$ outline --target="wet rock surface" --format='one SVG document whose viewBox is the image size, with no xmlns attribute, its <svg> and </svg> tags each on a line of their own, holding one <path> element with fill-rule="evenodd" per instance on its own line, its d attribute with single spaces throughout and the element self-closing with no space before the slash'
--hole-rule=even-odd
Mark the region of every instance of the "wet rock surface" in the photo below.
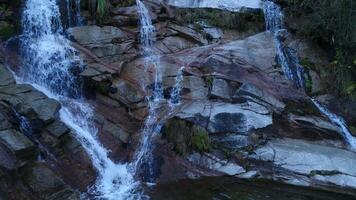
<svg viewBox="0 0 356 200">
<path fill-rule="evenodd" d="M 92 182 L 95 177 L 95 173 L 92 169 L 89 159 L 81 146 L 77 146 L 76 149 L 71 149 L 72 142 L 77 143 L 76 139 L 72 136 L 69 129 L 59 119 L 59 114 L 60 104 L 54 100 L 49 98 L 31 86 L 24 84 L 16 84 L 11 72 L 4 65 L 0 65 L 1 73 L 0 100 L 0 112 L 1 124 L 0 139 L 1 175 L 2 180 L 12 184 L 11 189 L 7 185 L 1 184 L 0 189 L 5 199 L 79 199 L 79 195 L 77 189 L 84 190 Z"/>
<path fill-rule="evenodd" d="M 157 66 L 162 72 L 162 87 L 166 100 L 159 103 L 157 117 L 162 126 L 161 134 L 154 139 L 154 156 L 157 161 L 155 168 L 158 185 L 184 178 L 194 179 L 205 176 L 228 176 L 245 179 L 270 179 L 291 184 L 355 194 L 356 182 L 354 169 L 356 158 L 355 153 L 348 150 L 339 128 L 317 110 L 305 92 L 297 88 L 285 78 L 283 71 L 276 61 L 276 51 L 273 35 L 262 30 L 259 23 L 261 8 L 260 1 L 220 1 L 202 1 L 194 5 L 189 1 L 151 1 L 145 2 L 153 19 L 157 37 L 153 50 L 158 55 Z M 59 118 L 60 104 L 29 85 L 17 83 L 7 68 L 0 63 L 0 176 L 10 184 L 0 185 L 0 189 L 8 199 L 79 199 L 77 191 L 85 191 L 97 177 L 89 158 L 72 132 Z M 143 125 L 149 113 L 147 98 L 151 94 L 155 79 L 155 66 L 146 66 L 147 58 L 140 45 L 137 10 L 135 5 L 122 5 L 113 2 L 109 22 L 99 26 L 88 19 L 88 25 L 69 28 L 67 34 L 83 59 L 85 69 L 77 74 L 84 79 L 86 97 L 95 110 L 94 119 L 100 141 L 110 152 L 110 158 L 118 162 L 128 162 L 132 160 L 140 139 Z M 257 24 L 240 30 L 225 26 L 211 25 L 203 21 L 191 21 L 178 15 L 180 8 L 205 9 L 222 10 L 228 16 L 240 13 L 244 23 Z M 326 59 L 322 51 L 307 41 L 291 37 L 285 43 L 291 48 L 296 49 L 301 59 L 307 59 L 314 64 L 323 65 Z M 312 81 L 311 88 L 308 94 L 321 94 L 325 89 L 318 72 L 310 70 L 308 74 Z M 180 95 L 181 103 L 172 107 L 168 101 L 183 67 Z M 347 122 L 354 122 L 353 103 L 337 110 L 348 115 Z M 14 112 L 28 120 L 31 128 L 30 135 L 24 130 Z M 334 109 L 336 100 L 321 97 Z"/>
</svg>

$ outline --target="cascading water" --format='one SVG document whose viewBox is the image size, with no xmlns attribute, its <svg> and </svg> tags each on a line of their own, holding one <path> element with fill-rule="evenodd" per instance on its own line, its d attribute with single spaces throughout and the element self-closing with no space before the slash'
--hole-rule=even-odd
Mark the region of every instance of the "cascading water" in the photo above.
<svg viewBox="0 0 356 200">
<path fill-rule="evenodd" d="M 149 67 L 153 67 L 154 75 L 153 91 L 145 91 L 152 94 L 146 97 L 149 109 L 149 113 L 141 133 L 141 140 L 140 145 L 136 153 L 135 159 L 132 165 L 137 173 L 139 167 L 145 172 L 143 179 L 153 184 L 155 178 L 154 167 L 154 159 L 152 154 L 153 148 L 152 140 L 160 131 L 163 123 L 158 121 L 157 110 L 163 104 L 160 104 L 167 101 L 164 98 L 162 83 L 162 67 L 160 64 L 160 57 L 158 53 L 154 51 L 155 33 L 155 28 L 152 24 L 152 21 L 148 10 L 141 0 L 136 0 L 137 8 L 141 26 L 140 31 L 140 39 L 142 47 L 142 53 L 144 57 L 145 68 L 147 71 Z M 183 80 L 183 72 L 184 66 L 179 71 L 178 75 L 176 78 L 176 83 L 172 91 L 170 99 L 168 103 L 171 111 L 180 103 L 180 98 L 181 84 Z M 144 90 L 148 87 L 143 83 L 142 85 Z"/>
<path fill-rule="evenodd" d="M 69 45 L 69 41 L 65 38 L 60 18 L 60 12 L 56 0 L 27 0 L 23 15 L 23 37 L 22 41 L 23 51 L 23 72 L 19 75 L 18 80 L 31 84 L 49 96 L 59 101 L 62 105 L 60 112 L 60 117 L 62 121 L 72 128 L 76 138 L 80 141 L 90 156 L 99 176 L 95 185 L 90 190 L 91 195 L 101 199 L 115 200 L 122 199 L 139 199 L 132 194 L 137 185 L 126 164 L 117 164 L 110 160 L 108 156 L 108 151 L 100 143 L 96 136 L 97 130 L 92 120 L 93 112 L 93 108 L 87 103 L 82 95 L 81 80 L 75 75 L 82 70 L 82 62 L 74 48 Z"/>
<path fill-rule="evenodd" d="M 304 88 L 303 68 L 300 66 L 298 57 L 296 51 L 290 48 L 286 47 L 283 43 L 283 35 L 289 33 L 284 27 L 284 17 L 283 13 L 281 9 L 278 5 L 273 2 L 269 1 L 265 1 L 263 8 L 264 13 L 266 22 L 266 29 L 274 34 L 274 41 L 276 45 L 278 63 L 280 64 L 284 73 L 286 77 L 294 83 L 296 87 L 300 88 Z"/>
<path fill-rule="evenodd" d="M 154 86 L 153 84 L 152 94 L 146 97 L 148 104 L 149 110 L 149 114 L 146 120 L 143 128 L 141 134 L 141 138 L 140 145 L 136 153 L 135 159 L 133 163 L 133 167 L 137 173 L 138 168 L 143 168 L 146 174 L 146 178 L 148 182 L 153 182 L 154 173 L 153 171 L 153 162 L 154 162 L 152 154 L 152 139 L 156 133 L 160 132 L 161 126 L 160 124 L 157 124 L 157 109 L 164 98 L 162 84 L 162 76 L 161 67 L 159 63 L 160 58 L 158 54 L 154 50 L 153 45 L 155 41 L 155 30 L 148 10 L 144 4 L 140 0 L 136 0 L 137 7 L 138 13 L 140 20 L 140 40 L 142 47 L 142 53 L 144 57 L 144 62 L 146 71 L 149 67 L 153 67 L 154 73 Z M 144 90 L 146 90 L 146 85 L 143 83 Z"/>
<path fill-rule="evenodd" d="M 174 107 L 180 104 L 180 95 L 182 88 L 182 83 L 184 79 L 183 72 L 183 71 L 185 67 L 183 66 L 179 69 L 178 74 L 175 79 L 175 84 L 173 88 L 170 96 L 169 105 L 171 109 L 172 109 L 176 108 Z"/>
<path fill-rule="evenodd" d="M 296 86 L 303 89 L 305 88 L 303 76 L 303 68 L 300 66 L 298 57 L 296 51 L 284 46 L 282 39 L 284 34 L 289 32 L 284 29 L 284 17 L 283 13 L 281 9 L 278 5 L 271 1 L 265 1 L 263 8 L 264 13 L 266 22 L 266 29 L 274 34 L 277 52 L 277 58 L 280 65 L 281 65 L 286 77 L 290 80 L 293 81 Z M 342 118 L 331 112 L 325 107 L 315 100 L 311 99 L 314 104 L 320 111 L 322 113 L 329 118 L 329 120 L 338 126 L 343 136 L 349 145 L 351 150 L 356 150 L 356 139 L 349 131 L 345 122 Z"/>
<path fill-rule="evenodd" d="M 324 115 L 328 117 L 330 121 L 331 121 L 339 127 L 343 137 L 344 137 L 348 144 L 351 150 L 356 151 L 356 138 L 352 136 L 351 132 L 349 131 L 344 119 L 341 117 L 331 112 L 325 107 L 318 102 L 317 100 L 313 99 L 312 100 L 315 105 Z"/>
<path fill-rule="evenodd" d="M 83 24 L 83 19 L 80 13 L 81 11 L 80 6 L 81 8 L 81 1 L 79 0 L 68 0 L 66 1 L 67 17 L 67 27 L 78 26 Z"/>
</svg>

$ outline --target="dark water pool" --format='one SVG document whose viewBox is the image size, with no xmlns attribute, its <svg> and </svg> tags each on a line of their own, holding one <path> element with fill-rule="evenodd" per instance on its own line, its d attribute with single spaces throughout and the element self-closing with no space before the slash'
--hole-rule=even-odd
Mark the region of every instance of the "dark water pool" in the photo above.
<svg viewBox="0 0 356 200">
<path fill-rule="evenodd" d="M 244 181 L 236 179 L 218 177 L 220 178 L 203 178 L 196 180 L 183 180 L 171 183 L 159 184 L 153 188 L 150 189 L 149 194 L 153 200 L 356 200 L 356 197 L 349 195 L 310 189 L 302 187 L 298 187 L 267 181 Z"/>
</svg>

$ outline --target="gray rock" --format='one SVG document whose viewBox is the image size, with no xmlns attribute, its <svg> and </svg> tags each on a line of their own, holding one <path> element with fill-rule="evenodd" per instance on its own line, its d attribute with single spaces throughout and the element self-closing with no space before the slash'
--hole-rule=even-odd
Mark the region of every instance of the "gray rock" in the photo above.
<svg viewBox="0 0 356 200">
<path fill-rule="evenodd" d="M 207 127 L 208 131 L 212 133 L 245 133 L 253 129 L 260 129 L 272 124 L 272 115 L 269 110 L 262 106 L 252 102 L 249 102 L 238 104 L 223 103 L 217 102 L 196 101 L 192 103 L 185 106 L 177 115 L 182 118 L 192 121 L 198 124 L 203 127 Z"/>
<path fill-rule="evenodd" d="M 334 147 L 317 144 L 301 140 L 285 139 L 277 139 L 269 142 L 255 151 L 255 155 L 250 156 L 256 159 L 271 162 L 276 166 L 278 166 L 297 174 L 302 174 L 306 176 L 312 176 L 312 178 L 327 183 L 332 183 L 341 186 L 356 188 L 356 167 L 356 153 Z M 327 175 L 316 174 L 314 177 L 312 171 L 338 172 L 336 173 L 331 173 Z"/>
<path fill-rule="evenodd" d="M 8 129 L 10 129 L 12 125 L 10 123 L 7 119 L 7 117 L 5 113 L 4 114 L 0 108 L 0 131 Z"/>
<path fill-rule="evenodd" d="M 196 45 L 192 42 L 186 39 L 180 37 L 172 36 L 170 37 L 165 37 L 162 41 L 162 42 L 170 51 L 172 53 L 180 51 L 184 49 L 190 48 L 195 46 Z"/>
<path fill-rule="evenodd" d="M 237 90 L 233 97 L 234 99 L 238 99 L 242 98 L 247 99 L 266 106 L 271 107 L 275 110 L 279 111 L 280 112 L 284 110 L 285 106 L 285 104 L 281 101 L 275 97 L 264 90 L 261 89 L 249 83 L 245 83 Z"/>
<path fill-rule="evenodd" d="M 136 88 L 130 84 L 122 80 L 115 80 L 112 86 L 116 88 L 117 88 L 117 92 L 113 94 L 110 94 L 110 98 L 111 97 L 124 103 L 127 104 L 137 103 L 144 100 L 144 93 L 141 92 Z"/>
<path fill-rule="evenodd" d="M 116 138 L 120 140 L 120 141 L 124 143 L 128 143 L 129 134 L 114 124 L 108 121 L 105 121 L 103 128 L 103 129 L 111 134 Z"/>
<path fill-rule="evenodd" d="M 119 40 L 123 40 L 127 39 L 126 35 L 118 28 L 110 26 L 98 27 L 100 26 L 77 26 L 79 27 L 75 27 L 68 29 L 68 31 L 69 35 L 75 39 L 79 44 L 83 45 L 96 44 L 100 44 L 111 43 L 114 39 Z"/>
<path fill-rule="evenodd" d="M 97 76 L 102 74 L 98 71 L 90 67 L 87 67 L 84 71 L 80 73 L 81 76 L 88 77 L 92 77 Z"/>
<path fill-rule="evenodd" d="M 59 138 L 65 134 L 69 132 L 69 128 L 62 122 L 58 120 L 55 121 L 46 127 L 46 129 L 49 133 L 57 138 Z"/>
<path fill-rule="evenodd" d="M 6 86 L 12 84 L 16 83 L 15 82 L 15 79 L 13 77 L 11 73 L 4 65 L 0 64 L 0 87 L 2 86 Z"/>
<path fill-rule="evenodd" d="M 16 157 L 23 159 L 34 158 L 35 154 L 36 154 L 35 149 L 35 145 L 25 136 L 21 133 L 16 131 L 17 130 L 8 129 L 10 130 L 0 131 L 0 139 L 11 151 L 15 153 Z"/>
<path fill-rule="evenodd" d="M 208 43 L 207 39 L 201 34 L 197 32 L 193 29 L 189 27 L 181 26 L 171 23 L 170 25 L 169 23 L 169 28 L 170 28 L 175 31 L 176 31 L 183 37 L 185 37 L 192 40 L 197 42 L 203 45 L 207 45 Z"/>
<path fill-rule="evenodd" d="M 300 116 L 293 114 L 289 114 L 288 116 L 288 120 L 292 123 L 300 125 L 305 128 L 310 128 L 321 131 L 327 133 L 340 133 L 340 128 L 334 124 L 326 120 L 319 117 L 308 115 L 310 116 Z"/>
<path fill-rule="evenodd" d="M 223 32 L 220 28 L 210 27 L 206 27 L 208 28 L 204 28 L 203 30 L 208 37 L 210 39 L 217 40 L 222 38 L 223 36 Z"/>
<path fill-rule="evenodd" d="M 31 189 L 31 191 L 40 196 L 44 199 L 53 200 L 79 200 L 78 196 L 69 186 L 65 184 L 63 180 L 58 176 L 49 168 L 45 165 L 40 163 L 36 163 L 32 165 L 28 165 L 20 170 L 23 175 L 23 180 L 27 186 Z"/>
<path fill-rule="evenodd" d="M 214 79 L 212 84 L 211 93 L 211 97 L 226 99 L 230 99 L 231 94 L 230 89 L 228 82 L 222 79 Z"/>
<path fill-rule="evenodd" d="M 220 172 L 231 176 L 239 174 L 246 172 L 245 169 L 235 163 L 230 162 L 226 160 L 222 160 L 215 156 L 214 155 L 205 153 L 206 154 L 204 154 L 195 153 L 188 156 L 188 160 L 194 164 L 203 167 Z"/>
<path fill-rule="evenodd" d="M 255 12 L 259 11 L 262 7 L 262 2 L 259 0 L 241 0 L 237 1 L 225 0 L 201 0 L 197 1 L 185 0 L 168 0 L 166 4 L 177 7 L 190 8 L 212 8 L 226 10 L 234 12 Z"/>
<path fill-rule="evenodd" d="M 250 64 L 261 69 L 262 70 L 268 73 L 272 73 L 274 71 L 273 66 L 276 65 L 275 59 L 276 51 L 275 46 L 273 40 L 273 36 L 268 32 L 263 32 L 246 38 L 242 40 L 238 40 L 227 43 L 220 46 L 214 49 L 214 50 L 226 52 L 234 56 L 239 57 L 245 60 Z"/>
<path fill-rule="evenodd" d="M 320 76 L 314 71 L 310 70 L 309 73 L 310 76 L 312 81 L 311 93 L 313 94 L 323 91 L 324 89 Z"/>
<path fill-rule="evenodd" d="M 58 115 L 58 111 L 60 110 L 61 106 L 56 100 L 47 98 L 48 99 L 43 99 L 32 102 L 30 102 L 30 105 L 36 113 L 39 119 L 46 123 L 48 123 L 55 120 L 55 119 Z"/>
</svg>

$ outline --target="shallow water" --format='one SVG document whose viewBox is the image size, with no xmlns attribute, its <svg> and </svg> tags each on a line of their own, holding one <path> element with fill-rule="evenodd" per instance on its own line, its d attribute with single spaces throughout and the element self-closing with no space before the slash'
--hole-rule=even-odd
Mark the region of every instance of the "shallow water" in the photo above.
<svg viewBox="0 0 356 200">
<path fill-rule="evenodd" d="M 330 192 L 301 187 L 297 187 L 284 184 L 261 180 L 255 181 L 247 181 L 226 177 L 217 177 L 215 178 L 203 178 L 196 180 L 184 180 L 163 184 L 159 184 L 154 188 L 152 188 L 149 192 L 153 200 L 355 200 L 356 198 L 352 196 Z"/>
</svg>

